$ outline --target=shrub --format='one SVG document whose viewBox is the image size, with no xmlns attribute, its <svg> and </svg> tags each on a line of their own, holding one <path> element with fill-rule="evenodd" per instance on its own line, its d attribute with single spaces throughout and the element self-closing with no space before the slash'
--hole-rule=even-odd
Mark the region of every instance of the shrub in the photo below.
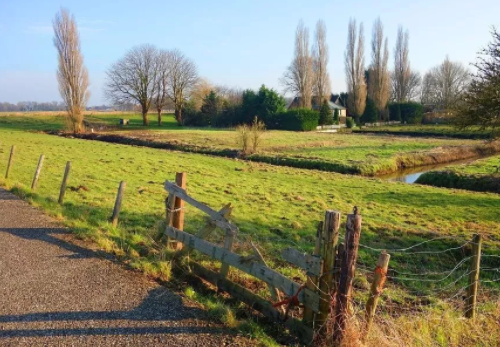
<svg viewBox="0 0 500 347">
<path fill-rule="evenodd" d="M 340 118 L 339 109 L 335 109 L 333 116 L 333 120 L 334 124 L 338 125 L 340 122 Z"/>
<path fill-rule="evenodd" d="M 402 122 L 406 122 L 408 124 L 421 124 L 423 116 L 424 111 L 424 107 L 420 104 L 415 102 L 408 102 L 406 103 L 394 103 L 389 106 L 391 116 L 392 118 L 394 114 L 397 118 L 398 111 L 397 109 L 399 108 L 400 117 Z M 397 120 L 396 118 L 392 120 Z"/>
<path fill-rule="evenodd" d="M 245 155 L 246 154 L 248 154 L 249 143 L 250 135 L 250 128 L 248 125 L 244 124 L 239 126 L 236 129 L 237 133 L 237 137 L 238 143 L 241 149 L 241 153 Z"/>
<path fill-rule="evenodd" d="M 400 105 L 398 104 L 393 104 L 389 106 L 389 110 L 390 120 L 393 121 L 401 121 L 401 112 Z"/>
<path fill-rule="evenodd" d="M 333 119 L 331 110 L 327 100 L 324 100 L 321 106 L 319 116 L 319 125 L 329 125 L 333 124 Z"/>
<path fill-rule="evenodd" d="M 367 98 L 366 102 L 366 106 L 363 114 L 361 117 L 361 122 L 364 123 L 373 123 L 377 122 L 377 115 L 378 113 L 373 100 L 371 98 Z"/>
<path fill-rule="evenodd" d="M 269 126 L 267 127 L 284 130 L 301 131 L 308 131 L 315 130 L 319 123 L 319 113 L 313 110 L 302 108 L 294 109 L 276 115 L 275 120 L 276 121 L 266 125 Z"/>
<path fill-rule="evenodd" d="M 264 134 L 265 130 L 265 124 L 261 121 L 259 121 L 257 117 L 255 117 L 251 127 L 250 129 L 251 135 L 250 134 L 252 145 L 252 153 L 256 153 L 262 139 L 262 135 Z"/>
<path fill-rule="evenodd" d="M 351 117 L 346 117 L 346 127 L 350 129 L 354 127 L 355 123 L 354 119 Z"/>
</svg>

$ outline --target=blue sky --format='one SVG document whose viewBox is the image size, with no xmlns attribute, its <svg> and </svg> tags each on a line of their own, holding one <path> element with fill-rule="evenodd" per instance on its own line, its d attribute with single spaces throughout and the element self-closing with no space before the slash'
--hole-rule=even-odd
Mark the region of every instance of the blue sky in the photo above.
<svg viewBox="0 0 500 347">
<path fill-rule="evenodd" d="M 402 25 L 410 31 L 410 58 L 413 67 L 422 73 L 441 62 L 448 55 L 453 60 L 468 64 L 475 59 L 476 52 L 490 40 L 489 28 L 493 25 L 500 27 L 500 0 L 478 0 L 474 1 L 452 0 L 387 1 L 275 0 L 149 1 L 120 1 L 92 0 L 78 1 L 46 1 L 0 0 L 0 101 L 16 102 L 25 100 L 44 101 L 60 100 L 55 75 L 57 65 L 55 49 L 52 44 L 52 19 L 61 6 L 67 8 L 75 17 L 79 26 L 82 48 L 91 81 L 91 105 L 106 103 L 102 92 L 106 69 L 134 45 L 150 43 L 162 48 L 178 48 L 195 61 L 201 75 L 214 83 L 245 88 L 258 88 L 262 83 L 281 91 L 279 80 L 292 57 L 294 34 L 298 22 L 302 19 L 313 35 L 316 20 L 323 19 L 328 28 L 327 40 L 330 52 L 329 69 L 334 93 L 345 90 L 343 54 L 345 49 L 348 23 L 350 16 L 364 23 L 366 42 L 366 64 L 370 61 L 369 42 L 373 21 L 380 15 L 389 39 L 391 59 L 398 25 Z"/>
</svg>

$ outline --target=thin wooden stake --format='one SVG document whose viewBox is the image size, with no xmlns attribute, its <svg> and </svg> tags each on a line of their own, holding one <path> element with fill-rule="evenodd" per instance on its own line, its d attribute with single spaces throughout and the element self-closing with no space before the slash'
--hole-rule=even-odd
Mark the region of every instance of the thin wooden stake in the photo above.
<svg viewBox="0 0 500 347">
<path fill-rule="evenodd" d="M 41 154 L 39 159 L 37 167 L 35 173 L 32 183 L 31 189 L 34 191 L 36 190 L 37 183 L 40 175 L 44 159 L 44 154 Z"/>
<path fill-rule="evenodd" d="M 478 288 L 480 272 L 481 250 L 482 242 L 482 238 L 480 234 L 476 234 L 473 238 L 472 247 L 472 254 L 470 270 L 469 281 L 467 293 L 465 313 L 465 317 L 469 318 L 474 319 L 476 314 L 477 292 Z"/>
<path fill-rule="evenodd" d="M 225 234 L 224 244 L 224 248 L 227 250 L 232 251 L 234 239 L 235 235 L 233 231 L 227 230 Z M 220 273 L 223 278 L 226 278 L 228 274 L 229 270 L 229 264 L 224 262 L 222 262 Z"/>
<path fill-rule="evenodd" d="M 324 231 L 324 243 L 323 266 L 323 273 L 320 280 L 319 287 L 321 299 L 320 304 L 320 311 L 316 318 L 315 326 L 319 329 L 319 336 L 324 336 L 326 333 L 326 324 L 330 310 L 333 295 L 335 291 L 333 279 L 333 273 L 335 257 L 335 250 L 338 242 L 340 222 L 340 212 L 331 210 L 327 210 L 325 214 Z"/>
<path fill-rule="evenodd" d="M 9 158 L 6 172 L 5 177 L 6 180 L 9 176 L 10 171 L 12 166 L 13 160 L 15 149 L 15 145 L 12 145 Z"/>
<path fill-rule="evenodd" d="M 313 255 L 320 256 L 321 252 L 323 232 L 324 224 L 322 220 L 318 224 L 315 247 Z M 309 308 L 304 307 L 303 319 L 302 321 L 305 325 L 309 327 L 313 327 L 314 323 L 314 311 Z M 307 274 L 306 284 L 306 288 L 319 293 L 317 290 L 319 276 Z"/>
<path fill-rule="evenodd" d="M 279 292 L 273 285 L 269 284 L 268 283 L 268 288 L 270 292 L 272 300 L 275 302 L 277 302 L 281 301 L 281 297 Z M 250 242 L 252 248 L 255 256 L 260 263 L 267 267 L 269 267 L 268 266 L 259 250 L 258 249 L 253 242 Z"/>
<path fill-rule="evenodd" d="M 382 251 L 380 255 L 374 272 L 374 276 L 370 291 L 370 295 L 367 301 L 365 313 L 366 320 L 365 339 L 371 327 L 376 310 L 379 298 L 383 290 L 383 288 L 386 278 L 390 256 L 386 251 Z"/>
<path fill-rule="evenodd" d="M 343 255 L 340 278 L 339 287 L 337 291 L 333 340 L 335 344 L 340 344 L 343 340 L 346 329 L 346 323 L 348 319 L 350 298 L 351 299 L 352 285 L 355 274 L 356 263 L 358 252 L 362 218 L 358 213 L 357 207 L 354 208 L 354 213 L 347 216 L 345 243 L 345 250 Z"/>
<path fill-rule="evenodd" d="M 126 187 L 126 183 L 125 181 L 121 181 L 119 185 L 112 216 L 111 219 L 113 228 L 114 227 L 116 227 L 118 223 L 119 214 L 121 209 L 121 207 L 124 191 Z"/>
<path fill-rule="evenodd" d="M 66 189 L 70 171 L 71 166 L 71 162 L 69 160 L 66 165 L 64 174 L 62 182 L 60 189 L 60 192 L 58 202 L 60 204 L 62 204 L 64 199 Z"/>
</svg>

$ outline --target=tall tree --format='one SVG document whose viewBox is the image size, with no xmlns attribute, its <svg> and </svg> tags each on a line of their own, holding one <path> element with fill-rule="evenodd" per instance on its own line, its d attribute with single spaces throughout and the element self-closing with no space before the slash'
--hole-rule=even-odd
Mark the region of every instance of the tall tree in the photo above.
<svg viewBox="0 0 500 347">
<path fill-rule="evenodd" d="M 144 126 L 149 124 L 148 114 L 153 98 L 156 94 L 158 86 L 157 80 L 158 76 L 158 50 L 152 45 L 147 44 L 135 47 L 126 53 L 124 57 L 112 65 L 106 73 L 107 77 L 105 91 L 106 97 L 115 104 L 121 105 L 136 102 L 140 105 Z"/>
<path fill-rule="evenodd" d="M 447 56 L 443 63 L 433 68 L 424 76 L 422 88 L 422 103 L 434 105 L 438 109 L 449 111 L 457 107 L 463 93 L 467 87 L 470 80 L 469 70 L 459 62 L 453 62 Z"/>
<path fill-rule="evenodd" d="M 170 71 L 170 51 L 160 50 L 157 56 L 157 72 L 156 85 L 157 83 L 156 93 L 154 97 L 154 104 L 157 111 L 158 125 L 161 126 L 162 122 L 162 111 L 164 107 L 168 104 L 169 99 L 167 98 L 169 77 Z"/>
<path fill-rule="evenodd" d="M 363 25 L 361 22 L 359 29 L 359 36 L 357 33 L 357 25 L 355 19 L 351 19 L 348 28 L 348 38 L 345 56 L 345 67 L 348 91 L 349 96 L 348 103 L 349 112 L 359 121 L 359 117 L 363 114 L 366 104 L 367 88 L 365 79 L 364 62 L 364 44 Z"/>
<path fill-rule="evenodd" d="M 53 25 L 54 35 L 53 42 L 58 54 L 58 66 L 57 77 L 60 94 L 65 104 L 67 115 L 71 129 L 75 133 L 80 133 L 83 129 L 83 121 L 86 104 L 90 95 L 88 88 L 89 83 L 88 74 L 81 51 L 79 34 L 75 20 L 66 9 L 62 9 L 56 15 L 53 21 Z"/>
<path fill-rule="evenodd" d="M 463 128 L 474 125 L 478 125 L 483 129 L 490 128 L 494 130 L 500 127 L 500 32 L 493 27 L 492 32 L 493 40 L 480 52 L 476 63 L 472 64 L 476 67 L 477 72 L 473 75 L 471 83 L 464 96 L 464 104 L 461 108 L 457 118 L 457 123 L 460 128 Z"/>
<path fill-rule="evenodd" d="M 168 96 L 174 104 L 175 118 L 179 124 L 183 125 L 182 108 L 191 90 L 196 84 L 198 80 L 198 72 L 195 63 L 178 50 L 173 50 L 170 55 L 170 68 Z"/>
<path fill-rule="evenodd" d="M 380 115 L 386 107 L 390 94 L 390 75 L 388 69 L 388 58 L 389 60 L 388 44 L 387 37 L 384 40 L 383 25 L 379 17 L 375 22 L 373 28 L 371 45 L 372 57 L 372 61 L 369 69 L 368 92 L 368 96 L 370 97 L 379 113 Z"/>
<path fill-rule="evenodd" d="M 311 104 L 313 84 L 313 78 L 312 59 L 309 48 L 309 30 L 304 25 L 301 20 L 296 28 L 294 58 L 282 77 L 281 82 L 284 86 L 286 92 L 291 92 L 301 97 L 300 100 L 299 106 L 310 108 Z"/>
<path fill-rule="evenodd" d="M 312 53 L 314 81 L 314 92 L 318 100 L 316 101 L 318 106 L 322 105 L 323 101 L 329 99 L 331 91 L 330 82 L 330 77 L 328 71 L 328 63 L 329 57 L 328 46 L 326 42 L 326 26 L 324 21 L 320 20 L 317 22 Z"/>
<path fill-rule="evenodd" d="M 402 26 L 399 26 L 394 53 L 394 70 L 391 77 L 392 81 L 392 95 L 394 100 L 400 103 L 409 101 L 413 99 L 417 96 L 419 88 L 421 84 L 421 75 L 416 71 L 412 71 L 411 68 L 409 58 L 409 32 L 407 31 L 403 32 Z"/>
</svg>

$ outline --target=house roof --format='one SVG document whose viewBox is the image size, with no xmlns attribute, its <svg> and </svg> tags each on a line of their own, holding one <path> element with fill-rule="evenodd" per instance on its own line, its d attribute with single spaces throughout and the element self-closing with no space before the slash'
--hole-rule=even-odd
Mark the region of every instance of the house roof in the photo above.
<svg viewBox="0 0 500 347">
<path fill-rule="evenodd" d="M 346 108 L 333 102 L 330 101 L 328 102 L 330 109 L 346 110 Z"/>
<path fill-rule="evenodd" d="M 292 105 L 296 105 L 299 104 L 301 97 L 295 97 L 287 101 L 286 108 L 289 109 Z M 335 103 L 331 101 L 328 101 L 328 104 L 331 110 L 336 110 L 334 109 L 342 110 L 346 110 L 346 108 L 341 105 Z M 314 107 L 317 109 L 320 107 Z"/>
</svg>

